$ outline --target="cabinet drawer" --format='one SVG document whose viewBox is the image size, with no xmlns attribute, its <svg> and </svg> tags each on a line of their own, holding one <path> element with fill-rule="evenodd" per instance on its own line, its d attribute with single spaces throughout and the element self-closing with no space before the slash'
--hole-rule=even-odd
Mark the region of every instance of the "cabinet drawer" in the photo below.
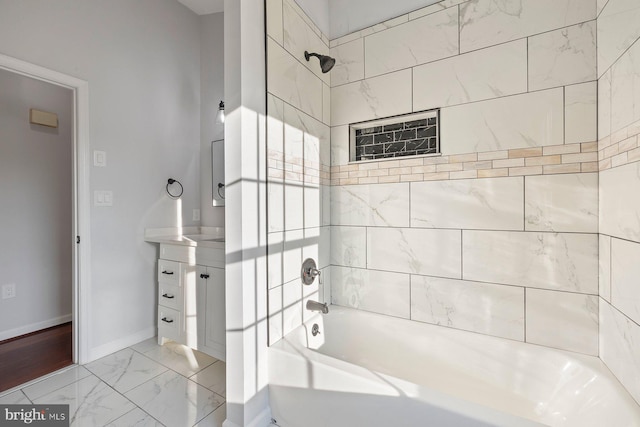
<svg viewBox="0 0 640 427">
<path fill-rule="evenodd" d="M 158 306 L 158 336 L 171 339 L 180 342 L 181 338 L 181 312 L 176 310 L 161 306 Z"/>
<path fill-rule="evenodd" d="M 195 265 L 196 257 L 196 248 L 194 247 L 176 245 L 164 244 L 160 244 L 160 258 L 170 260 L 181 262 L 193 265 Z"/>
<path fill-rule="evenodd" d="M 170 284 L 164 283 L 159 283 L 158 288 L 158 303 L 159 305 L 177 310 L 181 310 L 183 298 L 182 297 L 182 288 L 178 286 Z"/>
<path fill-rule="evenodd" d="M 162 283 L 173 284 L 181 287 L 181 270 L 180 263 L 163 259 L 158 259 L 158 281 Z"/>
</svg>

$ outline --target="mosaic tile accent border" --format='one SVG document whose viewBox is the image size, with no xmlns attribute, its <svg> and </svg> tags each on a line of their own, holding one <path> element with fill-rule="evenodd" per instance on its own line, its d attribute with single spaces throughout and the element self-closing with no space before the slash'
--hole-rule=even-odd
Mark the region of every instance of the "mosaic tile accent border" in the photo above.
<svg viewBox="0 0 640 427">
<path fill-rule="evenodd" d="M 517 176 L 542 175 L 589 172 L 598 172 L 598 142 L 571 144 L 456 155 L 370 161 L 331 167 L 331 185 L 345 185 L 446 180 Z"/>
<path fill-rule="evenodd" d="M 330 185 L 330 168 L 329 166 L 312 161 L 290 156 L 278 151 L 270 149 L 268 152 L 268 176 L 269 180 L 283 180 L 289 182 L 303 183 L 317 185 Z"/>
<path fill-rule="evenodd" d="M 598 144 L 598 152 L 599 170 L 601 171 L 628 164 L 640 160 L 640 121 L 638 121 L 600 140 Z"/>
</svg>

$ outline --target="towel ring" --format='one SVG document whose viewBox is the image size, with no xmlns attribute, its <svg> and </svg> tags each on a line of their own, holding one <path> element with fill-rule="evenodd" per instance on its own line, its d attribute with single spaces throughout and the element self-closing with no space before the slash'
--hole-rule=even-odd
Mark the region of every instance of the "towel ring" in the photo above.
<svg viewBox="0 0 640 427">
<path fill-rule="evenodd" d="M 182 184 L 178 181 L 172 178 L 169 178 L 166 187 L 166 191 L 169 196 L 173 199 L 177 199 L 181 197 L 183 193 L 184 190 Z M 179 194 L 172 194 L 169 188 L 173 183 L 177 183 L 180 187 L 180 189 Z"/>
</svg>

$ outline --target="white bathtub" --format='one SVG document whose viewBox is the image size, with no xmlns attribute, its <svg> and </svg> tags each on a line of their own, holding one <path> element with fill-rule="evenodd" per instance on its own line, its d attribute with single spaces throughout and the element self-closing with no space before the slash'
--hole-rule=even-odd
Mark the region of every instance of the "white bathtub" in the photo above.
<svg viewBox="0 0 640 427">
<path fill-rule="evenodd" d="M 508 427 L 531 426 L 618 427 L 640 426 L 640 408 L 599 359 L 518 342 L 339 307 L 332 306 L 329 314 L 315 319 L 293 331 L 269 349 L 269 391 L 273 416 L 280 427 L 376 427 L 427 426 L 432 427 L 501 426 Z M 310 334 L 313 323 L 319 323 L 321 333 L 315 337 Z"/>
</svg>

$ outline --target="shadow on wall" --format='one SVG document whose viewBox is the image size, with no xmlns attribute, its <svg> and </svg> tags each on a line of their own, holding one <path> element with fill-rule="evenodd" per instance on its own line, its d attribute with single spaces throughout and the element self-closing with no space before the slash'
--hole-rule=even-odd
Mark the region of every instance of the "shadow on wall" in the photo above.
<svg viewBox="0 0 640 427">
<path fill-rule="evenodd" d="M 329 196 L 329 132 L 325 125 L 305 114 L 290 107 L 271 97 L 269 103 L 267 127 L 268 213 L 268 261 L 269 343 L 273 344 L 313 315 L 304 308 L 307 300 L 311 299 L 329 303 Z M 314 259 L 322 273 L 320 279 L 307 286 L 303 286 L 299 275 L 303 260 L 308 258 Z"/>
</svg>

